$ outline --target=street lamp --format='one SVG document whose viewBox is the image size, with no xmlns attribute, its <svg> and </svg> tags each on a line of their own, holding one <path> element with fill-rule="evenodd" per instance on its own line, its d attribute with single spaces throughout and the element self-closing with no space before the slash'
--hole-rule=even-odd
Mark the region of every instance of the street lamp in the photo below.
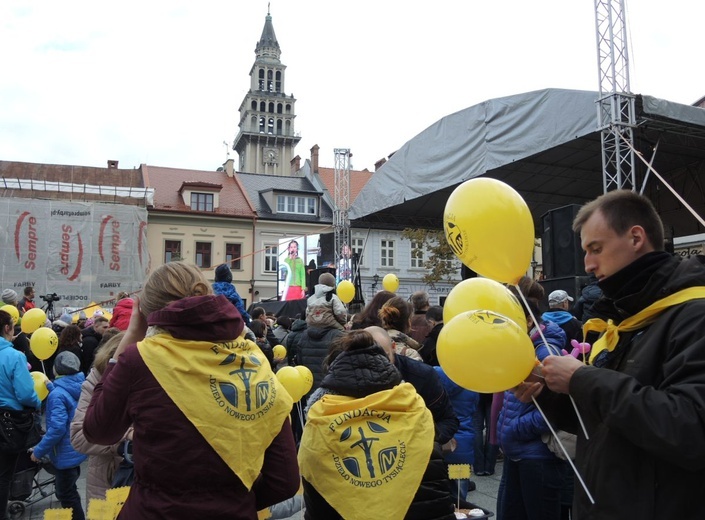
<svg viewBox="0 0 705 520">
<path fill-rule="evenodd" d="M 374 282 L 371 287 L 373 291 L 376 287 L 379 281 L 379 277 L 380 278 L 378 274 L 374 274 L 373 277 L 372 276 Z"/>
</svg>

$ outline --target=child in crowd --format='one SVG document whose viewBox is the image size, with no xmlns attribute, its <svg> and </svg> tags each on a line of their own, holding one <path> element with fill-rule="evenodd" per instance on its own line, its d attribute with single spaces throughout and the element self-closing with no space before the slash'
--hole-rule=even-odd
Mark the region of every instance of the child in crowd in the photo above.
<svg viewBox="0 0 705 520">
<path fill-rule="evenodd" d="M 53 383 L 46 382 L 50 392 L 47 398 L 46 417 L 46 434 L 32 452 L 31 458 L 35 463 L 48 455 L 55 468 L 55 493 L 62 506 L 73 510 L 73 520 L 84 520 L 85 516 L 76 483 L 80 475 L 80 464 L 88 457 L 78 452 L 71 446 L 69 427 L 75 413 L 83 382 L 85 378 L 81 370 L 81 363 L 78 357 L 70 351 L 64 351 L 59 353 L 54 361 L 53 370 L 56 377 Z"/>
<path fill-rule="evenodd" d="M 329 273 L 322 273 L 319 278 L 318 283 L 315 287 L 314 295 L 308 298 L 306 313 L 306 321 L 309 327 L 328 328 L 335 328 L 343 330 L 347 320 L 347 311 L 344 305 L 340 299 L 335 293 L 335 277 Z"/>
</svg>

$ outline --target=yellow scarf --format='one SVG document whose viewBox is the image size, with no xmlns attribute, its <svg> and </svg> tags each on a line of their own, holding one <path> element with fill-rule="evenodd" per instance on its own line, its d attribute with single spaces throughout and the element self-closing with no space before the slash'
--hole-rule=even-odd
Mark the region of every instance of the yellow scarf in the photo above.
<svg viewBox="0 0 705 520">
<path fill-rule="evenodd" d="M 213 342 L 174 339 L 168 332 L 147 337 L 136 345 L 147 366 L 171 399 L 249 490 L 262 469 L 265 451 L 279 432 L 292 407 L 292 400 L 273 373 L 265 357 L 255 343 L 241 337 L 231 341 Z"/>
<path fill-rule="evenodd" d="M 627 318 L 617 325 L 611 320 L 606 321 L 596 318 L 588 320 L 583 326 L 583 335 L 586 336 L 588 332 L 595 331 L 603 334 L 593 345 L 590 354 L 590 363 L 592 363 L 598 354 L 605 349 L 612 353 L 618 342 L 620 332 L 627 332 L 637 330 L 650 324 L 656 320 L 662 312 L 673 306 L 692 300 L 705 298 L 705 287 L 698 286 L 684 289 L 655 302 L 634 315 Z"/>
<path fill-rule="evenodd" d="M 311 407 L 302 438 L 298 456 L 301 474 L 344 519 L 369 518 L 372 510 L 376 518 L 404 518 L 426 470 L 433 447 L 434 427 L 432 415 L 411 384 L 403 383 L 391 389 L 379 392 L 360 399 L 336 395 L 326 395 Z"/>
</svg>

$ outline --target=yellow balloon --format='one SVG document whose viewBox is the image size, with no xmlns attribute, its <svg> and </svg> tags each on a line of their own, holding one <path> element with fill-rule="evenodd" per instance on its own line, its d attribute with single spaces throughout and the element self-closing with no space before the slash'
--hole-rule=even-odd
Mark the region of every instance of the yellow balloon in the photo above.
<svg viewBox="0 0 705 520">
<path fill-rule="evenodd" d="M 304 383 L 304 395 L 310 391 L 313 385 L 313 375 L 310 369 L 303 365 L 298 365 L 294 367 L 300 374 L 302 376 Z"/>
<path fill-rule="evenodd" d="M 44 373 L 38 371 L 34 371 L 30 373 L 33 379 L 34 383 L 34 389 L 38 396 L 41 402 L 45 399 L 49 393 L 45 383 L 48 379 Z"/>
<path fill-rule="evenodd" d="M 279 344 L 273 347 L 273 356 L 275 361 L 281 361 L 286 357 L 287 353 L 286 349 L 283 345 Z"/>
<path fill-rule="evenodd" d="M 455 316 L 463 312 L 474 310 L 489 310 L 508 317 L 523 329 L 527 330 L 527 323 L 524 311 L 519 301 L 513 293 L 503 285 L 488 278 L 470 278 L 462 281 L 453 288 L 446 299 L 443 308 L 443 317 L 444 323 L 448 323 Z"/>
<path fill-rule="evenodd" d="M 40 360 L 45 360 L 52 356 L 58 347 L 58 338 L 55 332 L 51 329 L 47 327 L 41 327 L 32 333 L 30 340 L 30 348 L 33 354 Z"/>
<path fill-rule="evenodd" d="M 351 281 L 344 280 L 338 283 L 336 292 L 341 301 L 346 304 L 353 300 L 355 293 L 355 288 Z"/>
<path fill-rule="evenodd" d="M 294 402 L 297 402 L 305 395 L 306 391 L 304 391 L 305 384 L 303 378 L 300 373 L 294 366 L 285 366 L 276 372 L 276 375 L 282 385 L 291 396 Z"/>
<path fill-rule="evenodd" d="M 510 389 L 525 380 L 535 366 L 535 353 L 533 345 L 526 330 L 522 330 L 517 324 L 504 316 L 487 310 L 476 310 L 462 313 L 456 316 L 443 326 L 438 338 L 437 351 L 439 363 L 449 378 L 462 387 L 474 391 L 484 393 L 494 393 Z"/>
<path fill-rule="evenodd" d="M 385 275 L 383 279 L 383 283 L 382 283 L 384 290 L 395 293 L 399 287 L 400 283 L 398 277 L 394 274 L 390 273 Z"/>
<path fill-rule="evenodd" d="M 16 325 L 20 317 L 19 312 L 19 311 L 16 306 L 9 304 L 7 304 L 1 307 L 0 306 L 0 311 L 3 311 L 11 315 L 12 321 L 12 323 Z"/>
<path fill-rule="evenodd" d="M 33 308 L 24 313 L 21 325 L 21 330 L 27 334 L 31 334 L 45 324 L 47 318 L 45 313 L 42 309 L 38 308 Z"/>
<path fill-rule="evenodd" d="M 532 257 L 535 233 L 533 219 L 526 203 L 518 193 L 508 185 L 495 179 L 487 178 L 474 178 L 463 183 L 452 192 L 446 204 L 444 214 L 444 231 L 449 244 L 459 259 L 467 266 L 483 276 L 504 283 L 516 283 L 528 270 Z"/>
</svg>

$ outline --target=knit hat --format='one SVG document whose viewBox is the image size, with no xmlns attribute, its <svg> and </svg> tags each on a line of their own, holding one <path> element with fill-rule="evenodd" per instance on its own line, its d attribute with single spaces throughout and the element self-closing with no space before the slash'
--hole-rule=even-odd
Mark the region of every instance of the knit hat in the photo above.
<svg viewBox="0 0 705 520">
<path fill-rule="evenodd" d="M 87 318 L 85 311 L 80 311 L 79 314 L 79 320 L 86 320 Z"/>
<path fill-rule="evenodd" d="M 330 273 L 324 273 L 319 276 L 318 283 L 324 285 L 331 287 L 335 287 L 335 277 Z"/>
<path fill-rule="evenodd" d="M 215 282 L 223 282 L 232 283 L 232 274 L 230 268 L 227 264 L 220 264 L 215 270 Z"/>
<path fill-rule="evenodd" d="M 63 328 L 71 324 L 72 323 L 72 319 L 71 315 L 65 312 L 58 319 L 53 322 L 54 325 L 57 325 Z"/>
<path fill-rule="evenodd" d="M 11 289 L 6 289 L 2 291 L 1 297 L 2 301 L 6 304 L 11 304 L 16 305 L 18 302 L 18 297 L 17 292 Z"/>
<path fill-rule="evenodd" d="M 80 360 L 76 355 L 69 351 L 61 351 L 55 359 L 53 367 L 56 375 L 72 375 L 80 372 Z"/>
</svg>

